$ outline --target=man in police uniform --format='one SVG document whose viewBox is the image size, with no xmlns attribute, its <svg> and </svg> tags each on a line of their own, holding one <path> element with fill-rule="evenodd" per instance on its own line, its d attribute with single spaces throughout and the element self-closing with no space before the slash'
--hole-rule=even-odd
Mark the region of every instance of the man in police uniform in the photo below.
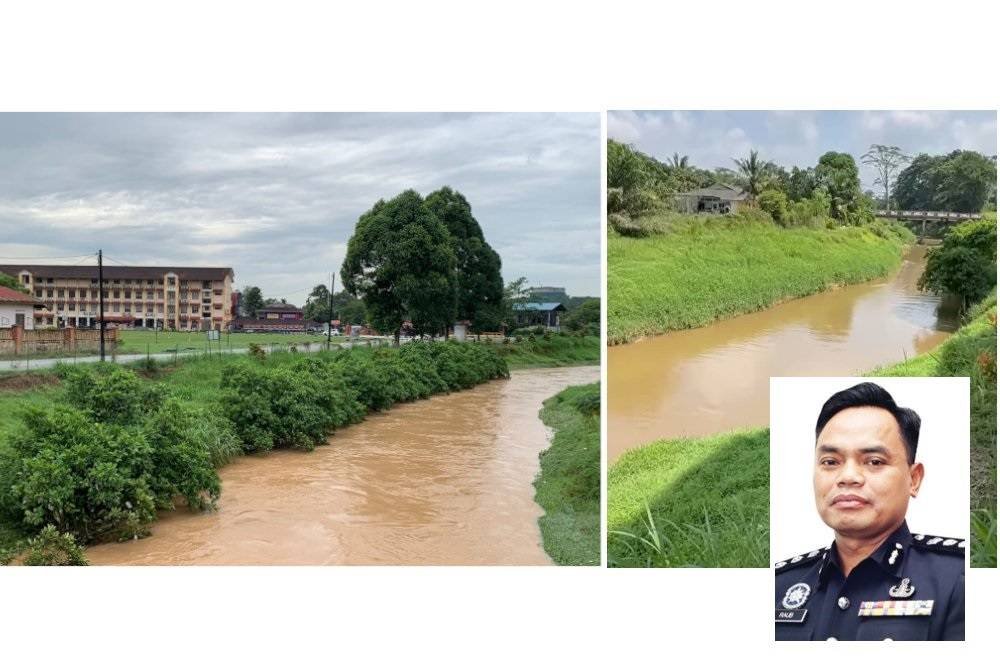
<svg viewBox="0 0 1000 670">
<path fill-rule="evenodd" d="M 877 384 L 864 383 L 834 394 L 823 406 L 816 425 L 814 492 L 818 515 L 835 531 L 833 544 L 776 563 L 776 640 L 964 640 L 964 540 L 911 533 L 905 519 L 909 497 L 917 497 L 924 474 L 923 465 L 915 461 L 921 419 L 913 410 L 897 406 L 890 394 Z"/>
</svg>

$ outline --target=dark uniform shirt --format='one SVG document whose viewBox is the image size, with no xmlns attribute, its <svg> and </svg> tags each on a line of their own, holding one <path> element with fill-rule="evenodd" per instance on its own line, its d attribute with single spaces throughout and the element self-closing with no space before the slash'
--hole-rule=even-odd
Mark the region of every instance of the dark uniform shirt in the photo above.
<svg viewBox="0 0 1000 670">
<path fill-rule="evenodd" d="M 845 578 L 834 544 L 778 563 L 775 567 L 776 601 L 775 640 L 964 640 L 964 541 L 932 535 L 911 535 L 905 521 L 875 552 L 861 562 Z"/>
</svg>

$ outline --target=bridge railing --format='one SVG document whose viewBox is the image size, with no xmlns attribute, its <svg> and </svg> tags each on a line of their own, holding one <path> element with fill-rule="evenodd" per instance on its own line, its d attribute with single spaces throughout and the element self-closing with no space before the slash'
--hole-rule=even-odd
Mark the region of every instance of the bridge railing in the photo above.
<svg viewBox="0 0 1000 670">
<path fill-rule="evenodd" d="M 915 210 L 883 210 L 876 210 L 876 216 L 886 218 L 937 220 L 978 220 L 982 218 L 982 215 L 978 213 L 967 213 L 935 211 Z"/>
</svg>

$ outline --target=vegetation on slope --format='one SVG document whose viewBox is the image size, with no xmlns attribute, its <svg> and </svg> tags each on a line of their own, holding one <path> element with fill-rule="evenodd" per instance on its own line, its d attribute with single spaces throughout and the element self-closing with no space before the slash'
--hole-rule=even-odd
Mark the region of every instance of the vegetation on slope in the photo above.
<svg viewBox="0 0 1000 670">
<path fill-rule="evenodd" d="M 540 455 L 541 470 L 534 483 L 536 490 L 535 500 L 546 512 L 539 520 L 545 551 L 558 565 L 600 565 L 600 385 L 595 383 L 568 388 L 545 401 L 539 417 L 555 431 L 550 447 Z"/>
</svg>

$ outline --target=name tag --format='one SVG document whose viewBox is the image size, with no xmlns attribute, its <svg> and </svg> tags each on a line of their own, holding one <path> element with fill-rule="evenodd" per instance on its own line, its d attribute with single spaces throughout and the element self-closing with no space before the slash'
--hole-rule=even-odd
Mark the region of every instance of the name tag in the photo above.
<svg viewBox="0 0 1000 670">
<path fill-rule="evenodd" d="M 927 616 L 931 614 L 934 600 L 897 600 L 895 601 L 865 601 L 861 603 L 858 615 L 860 617 L 893 616 Z"/>
<path fill-rule="evenodd" d="M 808 610 L 804 609 L 775 609 L 775 623 L 803 623 L 805 619 Z"/>
</svg>

